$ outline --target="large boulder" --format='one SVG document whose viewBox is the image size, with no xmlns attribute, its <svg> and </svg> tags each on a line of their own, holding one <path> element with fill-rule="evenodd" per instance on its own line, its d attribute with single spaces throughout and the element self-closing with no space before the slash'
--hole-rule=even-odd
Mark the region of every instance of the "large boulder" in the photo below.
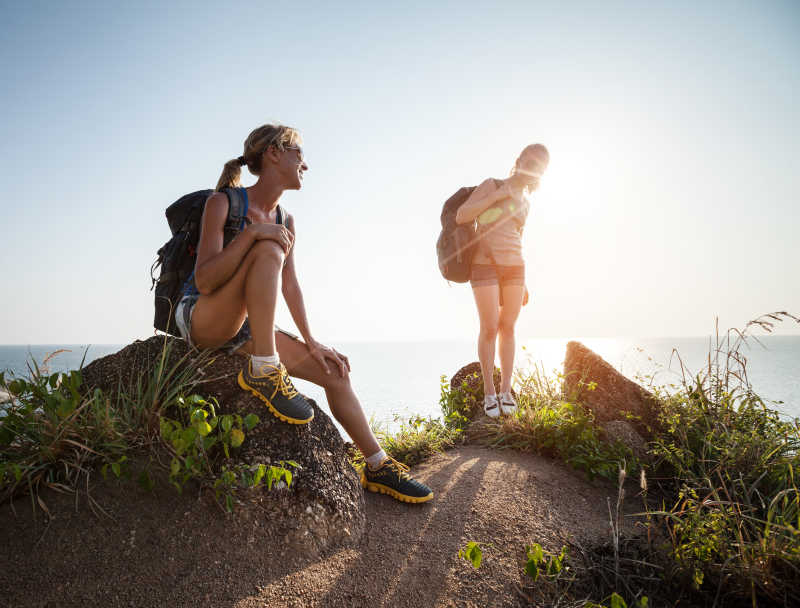
<svg viewBox="0 0 800 608">
<path fill-rule="evenodd" d="M 131 391 L 142 376 L 151 376 L 162 362 L 166 370 L 173 368 L 179 373 L 190 365 L 199 368 L 197 382 L 190 392 L 216 398 L 223 413 L 235 413 L 245 417 L 252 412 L 260 417 L 260 423 L 246 434 L 244 444 L 231 454 L 235 462 L 270 465 L 292 460 L 302 467 L 294 470 L 291 486 L 278 491 L 264 487 L 248 492 L 241 508 L 257 505 L 258 517 L 288 544 L 301 553 L 317 554 L 324 549 L 357 540 L 365 527 L 365 503 L 357 474 L 349 461 L 342 437 L 326 413 L 312 401 L 315 417 L 309 425 L 288 425 L 271 415 L 259 400 L 240 389 L 236 379 L 244 361 L 243 357 L 218 352 L 204 353 L 189 349 L 183 340 L 154 335 L 146 341 L 137 341 L 118 352 L 90 363 L 82 372 L 86 388 L 100 388 L 112 395 L 120 389 Z M 150 395 L 154 401 L 164 398 Z"/>
<path fill-rule="evenodd" d="M 628 379 L 598 355 L 579 342 L 571 341 L 567 345 L 564 366 L 565 391 L 570 398 L 579 401 L 593 411 L 596 421 L 602 425 L 612 421 L 629 421 L 636 432 L 646 437 L 652 436 L 653 431 L 658 428 L 658 403 L 652 394 L 636 383 Z M 615 431 L 620 430 L 611 425 Z"/>
</svg>

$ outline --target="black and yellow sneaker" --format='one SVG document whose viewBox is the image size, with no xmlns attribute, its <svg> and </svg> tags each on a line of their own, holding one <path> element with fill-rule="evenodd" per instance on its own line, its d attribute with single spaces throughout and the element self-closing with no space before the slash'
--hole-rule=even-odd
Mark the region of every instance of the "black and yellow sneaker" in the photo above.
<svg viewBox="0 0 800 608">
<path fill-rule="evenodd" d="M 409 503 L 421 503 L 433 499 L 434 495 L 430 488 L 411 477 L 407 466 L 389 457 L 377 469 L 373 470 L 365 463 L 361 473 L 361 485 L 367 490 L 389 495 L 398 500 Z"/>
<path fill-rule="evenodd" d="M 314 412 L 312 406 L 294 387 L 284 365 L 280 362 L 277 366 L 263 365 L 258 371 L 258 375 L 254 375 L 252 369 L 252 360 L 249 360 L 245 367 L 238 375 L 238 383 L 241 388 L 251 393 L 263 401 L 271 412 L 279 419 L 290 424 L 307 424 L 314 418 Z"/>
</svg>

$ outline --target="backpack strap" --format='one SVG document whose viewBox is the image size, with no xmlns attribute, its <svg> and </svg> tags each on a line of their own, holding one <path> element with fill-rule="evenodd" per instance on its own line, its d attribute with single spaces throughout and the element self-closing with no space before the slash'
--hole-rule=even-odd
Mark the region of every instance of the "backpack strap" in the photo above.
<svg viewBox="0 0 800 608">
<path fill-rule="evenodd" d="M 244 228 L 248 205 L 248 200 L 243 188 L 226 188 L 222 190 L 228 198 L 229 204 L 228 216 L 223 229 L 223 246 L 225 246 Z"/>
<path fill-rule="evenodd" d="M 229 200 L 229 206 L 228 217 L 225 228 L 237 232 L 241 230 L 245 218 L 248 210 L 248 203 L 246 195 L 241 188 L 225 188 L 224 191 Z"/>
</svg>

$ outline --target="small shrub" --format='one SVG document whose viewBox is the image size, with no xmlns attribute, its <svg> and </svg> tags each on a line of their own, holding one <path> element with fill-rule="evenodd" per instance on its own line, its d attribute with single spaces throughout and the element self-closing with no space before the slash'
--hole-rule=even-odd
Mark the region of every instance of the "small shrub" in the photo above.
<svg viewBox="0 0 800 608">
<path fill-rule="evenodd" d="M 400 428 L 395 432 L 390 432 L 385 428 L 377 427 L 373 423 L 373 430 L 381 445 L 386 452 L 397 461 L 410 466 L 420 463 L 436 453 L 442 452 L 455 446 L 457 442 L 461 440 L 462 434 L 460 429 L 451 427 L 437 419 L 416 416 L 406 420 L 394 419 L 400 423 Z"/>
</svg>

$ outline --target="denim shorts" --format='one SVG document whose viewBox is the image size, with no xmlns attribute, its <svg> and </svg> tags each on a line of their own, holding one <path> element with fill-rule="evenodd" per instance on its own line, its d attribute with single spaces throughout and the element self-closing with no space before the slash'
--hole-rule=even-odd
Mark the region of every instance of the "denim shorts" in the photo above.
<svg viewBox="0 0 800 608">
<path fill-rule="evenodd" d="M 481 287 L 485 286 L 498 285 L 501 289 L 505 286 L 525 286 L 525 269 L 524 265 L 505 266 L 501 265 L 481 264 L 473 264 L 471 268 L 470 281 L 472 287 Z"/>
<path fill-rule="evenodd" d="M 190 346 L 194 346 L 191 337 L 191 320 L 194 307 L 199 298 L 199 294 L 187 294 L 182 297 L 175 310 L 175 321 L 182 338 L 187 341 Z M 234 353 L 252 339 L 252 335 L 249 323 L 249 319 L 245 318 L 244 322 L 235 336 L 218 348 L 227 350 L 230 353 Z M 294 340 L 300 341 L 299 337 L 292 333 L 275 326 L 275 331 L 283 334 Z"/>
</svg>

